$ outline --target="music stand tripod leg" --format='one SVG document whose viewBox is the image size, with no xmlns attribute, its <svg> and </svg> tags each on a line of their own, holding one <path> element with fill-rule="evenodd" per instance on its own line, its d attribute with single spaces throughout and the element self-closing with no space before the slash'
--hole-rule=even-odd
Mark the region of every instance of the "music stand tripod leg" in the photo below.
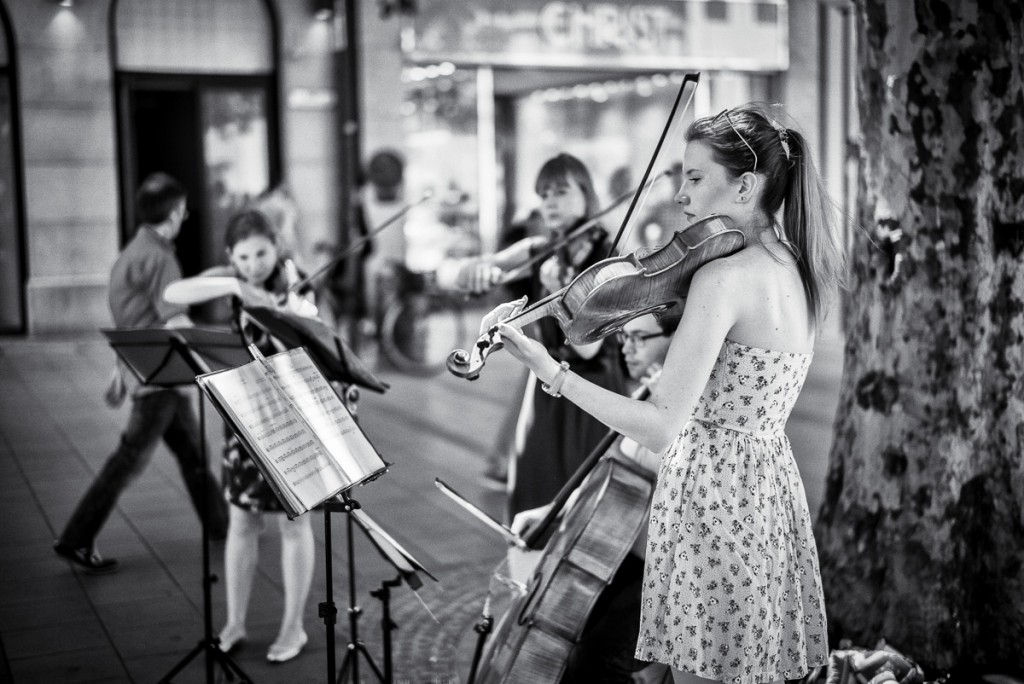
<svg viewBox="0 0 1024 684">
<path fill-rule="evenodd" d="M 325 569 L 327 576 L 328 600 L 320 604 L 320 615 L 323 617 L 328 630 L 328 669 L 333 681 L 340 682 L 351 681 L 361 684 L 359 661 L 360 653 L 364 657 L 379 681 L 391 684 L 374 661 L 365 644 L 359 639 L 358 622 L 363 610 L 356 604 L 356 594 L 353 523 L 351 513 L 360 504 L 345 493 L 341 493 L 342 501 L 328 501 L 323 504 L 325 520 Z M 331 579 L 332 566 L 330 560 L 332 546 L 329 517 L 332 511 L 346 512 L 349 594 L 349 606 L 348 610 L 350 633 L 345 655 L 336 675 L 332 669 L 335 659 L 334 625 L 336 612 L 333 601 L 333 587 Z"/>
<path fill-rule="evenodd" d="M 332 502 L 325 502 L 322 507 L 324 526 L 325 552 L 325 570 L 326 600 L 318 604 L 318 614 L 323 620 L 325 625 L 327 641 L 327 664 L 328 682 L 332 681 L 335 675 L 336 644 L 335 635 L 335 625 L 337 621 L 337 609 L 333 600 L 333 572 L 331 516 Z"/>
<path fill-rule="evenodd" d="M 200 517 L 202 533 L 203 601 L 204 613 L 204 635 L 197 645 L 165 675 L 159 680 L 160 684 L 172 681 L 173 677 L 183 670 L 193 659 L 201 654 L 205 654 L 205 665 L 206 681 L 210 683 L 214 682 L 214 662 L 219 664 L 229 682 L 234 680 L 233 674 L 240 678 L 240 684 L 251 684 L 252 680 L 228 654 L 219 648 L 219 637 L 213 637 L 211 588 L 214 578 L 210 570 L 208 521 L 211 513 L 209 509 L 209 473 L 205 423 L 205 400 L 202 392 L 196 384 L 199 400 L 200 461 L 203 472 L 202 485 L 203 513 Z M 181 339 L 171 338 L 171 345 L 185 360 L 197 376 L 211 371 Z"/>
<path fill-rule="evenodd" d="M 370 592 L 371 596 L 380 600 L 382 605 L 381 625 L 383 641 L 384 673 L 384 681 L 389 683 L 393 681 L 392 650 L 392 643 L 391 632 L 397 628 L 397 624 L 390 617 L 390 588 L 401 586 L 402 578 L 399 574 L 395 579 L 382 581 L 381 587 Z"/>
</svg>

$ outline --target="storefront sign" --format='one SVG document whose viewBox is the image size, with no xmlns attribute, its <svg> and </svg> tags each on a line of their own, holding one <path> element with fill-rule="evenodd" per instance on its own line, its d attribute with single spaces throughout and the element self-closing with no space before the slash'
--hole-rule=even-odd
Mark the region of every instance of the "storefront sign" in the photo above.
<svg viewBox="0 0 1024 684">
<path fill-rule="evenodd" d="M 635 2 L 568 2 L 560 0 L 475 0 L 461 3 L 448 0 L 418 0 L 416 12 L 403 28 L 403 49 L 410 60 L 419 63 L 452 61 L 457 64 L 532 67 L 666 70 L 680 69 L 781 70 L 788 68 L 788 21 L 786 0 L 763 1 L 741 0 L 654 0 Z"/>
</svg>

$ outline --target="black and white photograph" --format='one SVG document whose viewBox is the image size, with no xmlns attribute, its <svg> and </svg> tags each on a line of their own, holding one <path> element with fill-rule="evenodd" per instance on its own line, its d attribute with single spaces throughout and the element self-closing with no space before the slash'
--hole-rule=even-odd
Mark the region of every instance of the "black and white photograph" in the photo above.
<svg viewBox="0 0 1024 684">
<path fill-rule="evenodd" d="M 0 684 L 1024 684 L 1024 2 L 1011 0 L 0 0 Z"/>
</svg>

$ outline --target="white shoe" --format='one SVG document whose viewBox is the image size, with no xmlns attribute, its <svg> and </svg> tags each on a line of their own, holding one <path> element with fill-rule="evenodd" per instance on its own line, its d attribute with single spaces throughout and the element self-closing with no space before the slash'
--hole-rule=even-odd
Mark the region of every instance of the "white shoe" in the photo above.
<svg viewBox="0 0 1024 684">
<path fill-rule="evenodd" d="M 219 646 L 220 650 L 226 653 L 230 652 L 237 646 L 247 639 L 247 635 L 244 628 L 234 628 L 227 626 L 221 630 L 219 637 Z"/>
<path fill-rule="evenodd" d="M 307 635 L 303 630 L 296 641 L 290 644 L 277 641 L 269 647 L 266 658 L 270 662 L 281 663 L 292 659 L 299 655 L 308 640 Z"/>
</svg>

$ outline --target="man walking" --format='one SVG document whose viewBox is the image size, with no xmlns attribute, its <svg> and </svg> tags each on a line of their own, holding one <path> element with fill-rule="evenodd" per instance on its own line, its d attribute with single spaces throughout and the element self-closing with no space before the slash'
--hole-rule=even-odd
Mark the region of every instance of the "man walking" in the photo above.
<svg viewBox="0 0 1024 684">
<path fill-rule="evenodd" d="M 122 433 L 119 444 L 78 504 L 54 548 L 58 555 L 90 573 L 114 573 L 120 565 L 116 559 L 102 557 L 95 548 L 95 539 L 123 491 L 147 466 L 158 441 L 162 438 L 177 460 L 193 505 L 202 519 L 207 513 L 210 539 L 223 539 L 226 534 L 226 505 L 209 470 L 204 468 L 198 424 L 188 395 L 184 390 L 137 386 L 131 394 L 132 406 L 128 425 Z M 118 257 L 111 271 L 109 303 L 115 325 L 121 328 L 190 326 L 186 307 L 165 303 L 162 293 L 168 284 L 181 278 L 181 270 L 175 254 L 174 242 L 187 215 L 185 187 L 166 174 L 156 173 L 146 178 L 135 196 L 139 226 L 134 236 Z M 117 403 L 127 390 L 122 387 L 121 393 L 108 391 L 107 402 Z"/>
</svg>

